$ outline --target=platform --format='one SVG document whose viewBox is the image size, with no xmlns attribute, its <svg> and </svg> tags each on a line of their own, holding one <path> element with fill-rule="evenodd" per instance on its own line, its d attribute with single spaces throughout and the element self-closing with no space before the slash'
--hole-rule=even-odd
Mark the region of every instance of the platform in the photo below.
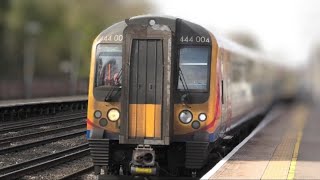
<svg viewBox="0 0 320 180">
<path fill-rule="evenodd" d="M 203 177 L 200 179 L 320 179 L 320 118 L 316 118 L 320 116 L 320 108 L 311 108 L 305 105 L 300 104 L 294 106 L 284 113 L 273 119 L 268 122 L 261 122 L 267 124 L 261 130 L 256 132 L 250 140 L 249 136 L 246 142 L 236 148 Z"/>
<path fill-rule="evenodd" d="M 27 99 L 9 100 L 4 100 L 0 101 L 0 108 L 3 107 L 8 107 L 24 105 L 42 104 L 51 103 L 71 102 L 78 101 L 87 100 L 87 95 L 82 95 L 77 96 L 67 96 L 55 97 L 41 98 Z"/>
</svg>

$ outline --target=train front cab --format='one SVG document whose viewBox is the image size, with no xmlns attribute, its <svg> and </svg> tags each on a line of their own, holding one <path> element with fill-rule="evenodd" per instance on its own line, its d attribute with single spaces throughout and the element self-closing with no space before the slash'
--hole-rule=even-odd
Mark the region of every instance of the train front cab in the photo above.
<svg viewBox="0 0 320 180">
<path fill-rule="evenodd" d="M 216 44 L 212 45 L 212 37 L 203 27 L 178 19 L 154 17 L 144 17 L 131 19 L 117 24 L 101 33 L 93 44 L 89 92 L 88 125 L 88 139 L 96 172 L 100 174 L 100 167 L 110 174 L 153 175 L 158 175 L 162 167 L 174 174 L 182 168 L 186 168 L 194 172 L 203 166 L 207 157 L 210 142 L 214 142 L 219 136 L 214 133 L 220 117 L 220 90 L 218 73 Z M 106 74 L 104 78 L 98 78 L 101 73 Z"/>
</svg>

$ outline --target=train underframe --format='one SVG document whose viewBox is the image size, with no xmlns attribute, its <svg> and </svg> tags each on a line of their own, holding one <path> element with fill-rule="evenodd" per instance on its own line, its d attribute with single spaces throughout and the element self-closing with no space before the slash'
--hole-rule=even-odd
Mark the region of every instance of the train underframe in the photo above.
<svg viewBox="0 0 320 180">
<path fill-rule="evenodd" d="M 98 139 L 89 139 L 89 143 L 92 157 L 95 169 L 95 174 L 114 175 L 125 175 L 132 176 L 130 175 L 145 176 L 173 176 L 171 177 L 184 176 L 193 177 L 197 176 L 197 172 L 207 163 L 208 157 L 211 151 L 215 146 L 216 143 L 202 142 L 176 142 L 169 145 L 143 145 L 119 144 L 118 140 Z"/>
</svg>

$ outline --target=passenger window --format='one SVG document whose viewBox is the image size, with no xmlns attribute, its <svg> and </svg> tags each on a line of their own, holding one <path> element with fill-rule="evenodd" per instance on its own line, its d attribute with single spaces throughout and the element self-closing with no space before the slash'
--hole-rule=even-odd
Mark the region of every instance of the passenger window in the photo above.
<svg viewBox="0 0 320 180">
<path fill-rule="evenodd" d="M 105 86 L 112 86 L 116 85 L 120 86 L 121 82 L 121 78 L 122 58 L 122 46 L 120 45 L 108 44 L 100 44 L 97 46 L 96 55 L 96 71 L 95 85 L 96 87 Z"/>
<path fill-rule="evenodd" d="M 207 91 L 208 89 L 208 74 L 209 60 L 209 56 L 210 48 L 208 47 L 184 47 L 180 49 L 179 54 L 179 66 L 181 70 L 189 90 L 198 90 Z M 178 85 L 178 89 L 180 90 L 184 90 L 183 85 L 181 80 L 179 78 Z"/>
</svg>

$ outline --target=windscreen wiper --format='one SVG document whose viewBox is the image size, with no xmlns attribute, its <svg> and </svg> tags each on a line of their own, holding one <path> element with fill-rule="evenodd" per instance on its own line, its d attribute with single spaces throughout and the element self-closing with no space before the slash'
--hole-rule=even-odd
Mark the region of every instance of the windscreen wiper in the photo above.
<svg viewBox="0 0 320 180">
<path fill-rule="evenodd" d="M 180 67 L 179 68 L 179 79 L 181 82 L 184 90 L 184 94 L 181 95 L 181 100 L 183 104 L 189 108 L 191 107 L 187 104 L 190 103 L 190 92 L 187 84 L 182 71 Z"/>
<path fill-rule="evenodd" d="M 108 92 L 105 98 L 105 102 L 107 102 L 111 100 L 112 100 L 113 97 L 118 94 L 119 90 L 120 90 L 119 85 L 112 85 L 112 87 Z M 119 80 L 122 76 L 122 68 L 121 68 L 116 78 L 114 79 Z M 117 90 L 115 94 L 113 96 L 113 92 L 114 92 L 117 87 Z"/>
</svg>

